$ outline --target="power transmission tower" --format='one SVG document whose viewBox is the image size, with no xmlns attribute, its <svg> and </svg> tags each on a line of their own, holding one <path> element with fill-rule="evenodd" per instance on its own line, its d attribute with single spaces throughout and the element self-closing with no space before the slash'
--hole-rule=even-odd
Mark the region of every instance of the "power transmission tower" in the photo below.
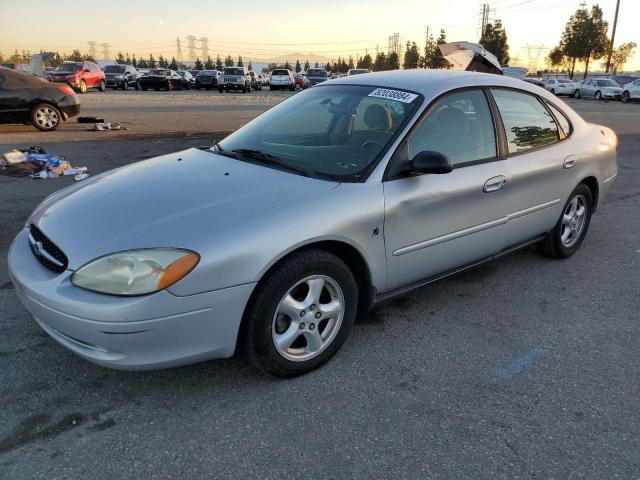
<svg viewBox="0 0 640 480">
<path fill-rule="evenodd" d="M 201 43 L 201 57 L 204 62 L 209 55 L 209 49 L 208 45 L 209 39 L 205 37 L 200 37 L 202 38 L 198 39 Z"/>
<path fill-rule="evenodd" d="M 399 33 L 394 33 L 393 35 L 388 37 L 388 54 L 395 53 L 399 56 L 400 56 L 400 40 Z"/>
<path fill-rule="evenodd" d="M 614 23 L 613 23 L 611 40 L 608 53 L 605 72 L 609 73 L 611 62 L 612 55 L 614 44 L 618 17 L 620 2 L 620 0 L 617 0 L 614 18 Z"/>
<path fill-rule="evenodd" d="M 530 72 L 537 72 L 537 66 L 543 51 L 548 49 L 543 45 L 531 45 L 527 44 L 526 46 L 528 54 L 528 65 L 527 67 Z"/>
<path fill-rule="evenodd" d="M 192 61 L 196 59 L 196 37 L 192 35 L 186 37 L 187 43 L 187 49 L 189 60 L 193 60 Z"/>
<path fill-rule="evenodd" d="M 177 55 L 177 62 L 180 66 L 183 62 L 183 56 L 182 51 L 180 38 L 179 37 L 176 39 Z"/>
<path fill-rule="evenodd" d="M 102 43 L 101 45 L 103 57 L 103 60 L 109 60 L 110 58 L 110 49 L 111 45 L 107 43 Z"/>
<path fill-rule="evenodd" d="M 93 41 L 89 41 L 88 43 L 89 49 L 89 56 L 93 59 L 95 60 L 96 58 L 96 48 L 97 42 Z"/>
</svg>

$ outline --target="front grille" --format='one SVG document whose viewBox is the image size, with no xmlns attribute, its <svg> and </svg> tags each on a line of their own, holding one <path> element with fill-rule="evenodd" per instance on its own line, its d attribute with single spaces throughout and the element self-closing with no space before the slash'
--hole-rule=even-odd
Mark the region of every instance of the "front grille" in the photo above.
<svg viewBox="0 0 640 480">
<path fill-rule="evenodd" d="M 50 270 L 59 273 L 63 272 L 68 267 L 68 259 L 64 252 L 49 239 L 39 228 L 34 225 L 30 225 L 29 230 L 29 242 L 32 253 L 41 264 Z"/>
</svg>

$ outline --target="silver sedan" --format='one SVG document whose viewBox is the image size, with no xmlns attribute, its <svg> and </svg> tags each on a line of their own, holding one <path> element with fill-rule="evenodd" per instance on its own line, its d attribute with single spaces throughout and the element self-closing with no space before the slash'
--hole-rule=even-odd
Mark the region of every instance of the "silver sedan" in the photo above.
<svg viewBox="0 0 640 480">
<path fill-rule="evenodd" d="M 428 283 L 526 245 L 538 244 L 542 253 L 558 259 L 573 256 L 584 240 L 594 211 L 603 201 L 616 175 L 617 138 L 609 128 L 588 123 L 550 92 L 519 80 L 489 74 L 416 70 L 367 74 L 324 82 L 281 103 L 207 150 L 191 149 L 119 168 L 55 193 L 37 207 L 9 249 L 9 271 L 23 304 L 47 333 L 78 355 L 105 366 L 126 369 L 151 369 L 231 356 L 240 343 L 252 363 L 270 374 L 286 377 L 306 373 L 328 361 L 346 340 L 357 313 Z"/>
</svg>

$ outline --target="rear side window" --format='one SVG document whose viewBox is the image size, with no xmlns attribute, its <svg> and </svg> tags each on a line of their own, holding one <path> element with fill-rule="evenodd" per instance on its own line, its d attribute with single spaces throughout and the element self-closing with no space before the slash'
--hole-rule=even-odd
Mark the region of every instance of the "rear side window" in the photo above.
<svg viewBox="0 0 640 480">
<path fill-rule="evenodd" d="M 496 157 L 496 142 L 492 116 L 484 92 L 480 90 L 468 90 L 451 94 L 443 98 L 433 107 L 428 115 L 413 133 L 408 143 L 410 160 L 422 151 L 434 151 L 446 155 L 454 166 L 462 164 Z"/>
<path fill-rule="evenodd" d="M 546 103 L 549 108 L 552 112 L 561 128 L 563 132 L 565 137 L 569 136 L 572 130 L 571 125 L 566 115 L 553 105 L 549 103 Z"/>
<path fill-rule="evenodd" d="M 496 90 L 491 91 L 498 107 L 505 130 L 509 153 L 516 153 L 545 146 L 556 142 L 560 139 L 558 126 L 551 115 L 538 98 L 532 95 L 509 90 Z"/>
</svg>

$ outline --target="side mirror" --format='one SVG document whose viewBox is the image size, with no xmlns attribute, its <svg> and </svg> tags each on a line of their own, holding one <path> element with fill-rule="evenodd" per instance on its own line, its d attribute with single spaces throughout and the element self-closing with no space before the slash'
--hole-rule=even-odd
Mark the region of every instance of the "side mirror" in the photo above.
<svg viewBox="0 0 640 480">
<path fill-rule="evenodd" d="M 448 157 L 442 153 L 431 151 L 424 151 L 417 154 L 410 162 L 411 171 L 424 174 L 445 174 L 452 171 L 453 167 Z"/>
</svg>

